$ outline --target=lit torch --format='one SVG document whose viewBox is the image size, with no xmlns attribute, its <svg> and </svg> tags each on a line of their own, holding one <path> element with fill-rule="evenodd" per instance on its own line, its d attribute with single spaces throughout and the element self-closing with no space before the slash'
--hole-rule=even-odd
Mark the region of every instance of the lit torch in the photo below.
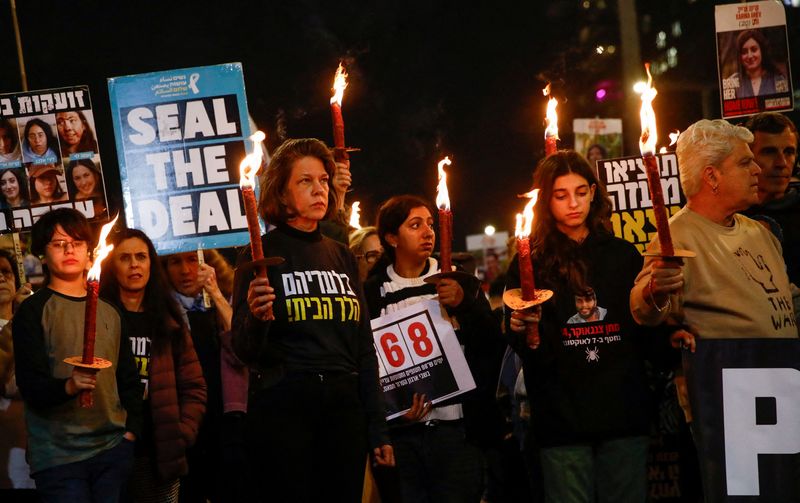
<svg viewBox="0 0 800 503">
<path fill-rule="evenodd" d="M 354 201 L 351 207 L 351 211 L 350 215 L 349 226 L 355 229 L 361 229 L 362 227 L 360 224 L 360 202 Z"/>
<path fill-rule="evenodd" d="M 265 133 L 258 131 L 248 138 L 253 142 L 253 152 L 245 156 L 240 165 L 240 187 L 244 204 L 251 246 L 251 254 L 253 262 L 265 259 L 261 238 L 261 231 L 258 219 L 257 204 L 254 191 L 256 174 L 262 164 L 263 152 L 260 144 L 265 140 Z M 267 278 L 266 265 L 260 264 L 256 266 L 256 276 Z M 273 319 L 272 310 L 268 314 L 268 319 Z"/>
<path fill-rule="evenodd" d="M 531 301 L 535 299 L 535 286 L 532 262 L 530 256 L 530 243 L 529 239 L 532 228 L 533 217 L 534 215 L 533 209 L 538 197 L 538 189 L 533 190 L 522 196 L 530 199 L 524 208 L 523 213 L 516 215 L 516 225 L 515 232 L 519 264 L 522 293 L 522 299 L 526 301 Z"/>
<path fill-rule="evenodd" d="M 330 100 L 333 127 L 334 147 L 334 157 L 337 162 L 343 162 L 349 158 L 345 145 L 344 125 L 341 106 L 344 90 L 347 86 L 347 75 L 340 61 L 336 72 L 332 89 L 334 93 Z"/>
<path fill-rule="evenodd" d="M 439 210 L 440 258 L 440 269 L 442 273 L 449 273 L 452 269 L 451 263 L 452 225 L 452 213 L 450 209 L 450 204 L 449 195 L 447 187 L 447 176 L 444 170 L 445 165 L 451 165 L 451 161 L 448 156 L 438 162 L 438 171 L 439 183 L 437 187 L 437 191 L 436 204 Z"/>
<path fill-rule="evenodd" d="M 67 364 L 82 368 L 85 372 L 94 373 L 111 366 L 112 362 L 103 358 L 95 357 L 94 353 L 96 333 L 96 318 L 99 286 L 102 262 L 113 249 L 113 245 L 107 245 L 106 240 L 118 217 L 102 227 L 98 243 L 93 253 L 94 262 L 87 275 L 86 286 L 87 291 L 85 305 L 83 343 L 82 355 L 64 359 Z M 79 405 L 83 408 L 91 408 L 93 404 L 93 396 L 91 390 L 84 390 L 79 393 Z"/>
<path fill-rule="evenodd" d="M 545 155 L 548 157 L 557 152 L 558 130 L 558 118 L 556 110 L 558 102 L 551 94 L 550 89 L 550 84 L 548 84 L 543 91 L 544 96 L 551 95 L 547 105 L 546 117 L 545 120 L 546 124 L 545 135 Z"/>
<path fill-rule="evenodd" d="M 642 93 L 642 105 L 640 113 L 642 132 L 639 143 L 641 152 L 645 166 L 653 209 L 656 220 L 657 233 L 659 239 L 661 256 L 674 256 L 674 249 L 668 223 L 668 217 L 664 201 L 658 165 L 655 155 L 657 139 L 656 117 L 651 103 L 657 94 L 656 90 L 652 85 L 652 77 L 649 70 L 649 64 L 645 65 L 648 77 L 648 82 Z"/>
</svg>

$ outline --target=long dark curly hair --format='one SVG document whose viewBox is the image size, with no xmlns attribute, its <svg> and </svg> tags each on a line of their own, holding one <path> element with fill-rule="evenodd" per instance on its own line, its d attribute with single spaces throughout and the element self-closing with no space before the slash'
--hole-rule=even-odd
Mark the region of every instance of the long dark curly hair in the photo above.
<svg viewBox="0 0 800 503">
<path fill-rule="evenodd" d="M 611 204 L 608 194 L 586 159 L 577 152 L 570 150 L 561 150 L 539 162 L 534 174 L 534 187 L 539 189 L 538 199 L 534 209 L 535 216 L 531 238 L 531 253 L 536 262 L 538 273 L 550 283 L 566 282 L 573 292 L 585 291 L 587 287 L 587 265 L 579 258 L 578 249 L 581 244 L 569 238 L 557 228 L 550 206 L 553 195 L 553 187 L 557 178 L 572 173 L 580 176 L 587 180 L 590 187 L 595 185 L 595 192 L 586 223 L 590 233 L 609 233 Z"/>
</svg>

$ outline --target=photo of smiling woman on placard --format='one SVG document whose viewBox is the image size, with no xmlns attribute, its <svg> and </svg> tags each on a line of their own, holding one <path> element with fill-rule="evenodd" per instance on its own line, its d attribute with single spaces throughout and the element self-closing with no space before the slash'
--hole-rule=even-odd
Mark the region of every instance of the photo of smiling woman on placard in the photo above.
<svg viewBox="0 0 800 503">
<path fill-rule="evenodd" d="M 790 83 L 788 77 L 788 51 L 786 45 L 786 29 L 784 25 L 764 28 L 724 32 L 718 33 L 718 42 L 720 73 L 722 80 L 723 98 L 726 100 L 790 93 Z"/>
<path fill-rule="evenodd" d="M 96 156 L 94 161 L 90 159 L 82 159 L 70 161 L 68 166 L 66 179 L 69 193 L 73 201 L 92 200 L 94 207 L 94 215 L 98 216 L 104 213 L 106 209 L 102 175 L 99 162 L 99 157 Z"/>
<path fill-rule="evenodd" d="M 28 198 L 28 186 L 27 181 L 21 169 L 15 169 L 13 168 L 0 171 L 0 209 L 15 208 L 31 205 Z"/>
</svg>

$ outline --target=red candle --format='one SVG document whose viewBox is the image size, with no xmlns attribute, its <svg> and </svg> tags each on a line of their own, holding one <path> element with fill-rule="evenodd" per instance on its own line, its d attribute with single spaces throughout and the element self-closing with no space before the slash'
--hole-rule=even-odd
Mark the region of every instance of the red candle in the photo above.
<svg viewBox="0 0 800 503">
<path fill-rule="evenodd" d="M 334 148 L 334 157 L 337 162 L 341 162 L 348 159 L 348 155 L 345 146 L 345 142 L 344 125 L 341 106 L 344 90 L 347 85 L 346 78 L 347 76 L 341 63 L 340 63 L 336 73 L 333 86 L 334 94 L 330 101 L 333 128 Z"/>
<path fill-rule="evenodd" d="M 250 241 L 252 261 L 264 259 L 264 254 L 261 237 L 261 231 L 258 219 L 257 203 L 254 190 L 256 173 L 261 166 L 263 155 L 260 144 L 265 138 L 264 132 L 258 131 L 249 138 L 254 144 L 253 152 L 245 156 L 240 165 L 240 183 Z M 256 277 L 267 278 L 266 266 L 259 264 L 256 268 Z M 266 319 L 274 319 L 271 307 Z"/>
<path fill-rule="evenodd" d="M 674 249 L 669 228 L 667 211 L 664 201 L 657 161 L 654 155 L 656 149 L 657 137 L 656 119 L 652 103 L 657 93 L 656 89 L 652 86 L 652 77 L 649 71 L 649 64 L 644 65 L 648 76 L 648 83 L 642 94 L 642 104 L 640 115 L 642 131 L 639 143 L 646 170 L 650 195 L 653 207 L 662 256 L 674 256 Z"/>
<path fill-rule="evenodd" d="M 516 238 L 519 266 L 521 287 L 523 300 L 530 301 L 535 299 L 535 285 L 532 261 L 530 255 L 530 242 L 528 237 L 523 238 Z"/>
<path fill-rule="evenodd" d="M 440 252 L 440 268 L 441 272 L 448 272 L 452 271 L 451 255 L 452 251 L 452 214 L 450 207 L 449 193 L 447 187 L 447 176 L 443 166 L 452 164 L 448 156 L 438 162 L 438 171 L 439 183 L 437 187 L 437 193 L 436 204 L 439 209 L 439 230 Z"/>
<path fill-rule="evenodd" d="M 545 122 L 546 122 L 545 137 L 545 154 L 547 158 L 557 152 L 558 128 L 558 118 L 556 110 L 558 102 L 553 96 L 548 101 Z M 550 84 L 548 84 L 542 93 L 546 96 L 550 94 Z"/>
<path fill-rule="evenodd" d="M 523 195 L 523 196 L 531 199 L 526 205 L 522 214 L 516 214 L 516 228 L 515 230 L 522 296 L 522 300 L 527 301 L 535 300 L 536 295 L 533 266 L 530 251 L 530 242 L 529 237 L 532 229 L 533 215 L 533 208 L 536 202 L 538 195 L 538 189 L 535 189 Z M 534 348 L 539 344 L 538 324 L 528 324 L 526 331 L 526 342 L 529 347 Z"/>
<path fill-rule="evenodd" d="M 661 181 L 656 158 L 652 153 L 648 153 L 643 156 L 645 165 L 651 201 L 652 201 L 660 247 L 662 256 L 674 256 L 674 249 L 669 226 L 667 210 L 664 201 Z"/>
<path fill-rule="evenodd" d="M 94 365 L 95 361 L 96 317 L 100 276 L 102 262 L 113 249 L 113 245 L 107 245 L 106 240 L 118 217 L 102 227 L 98 243 L 93 253 L 94 261 L 87 274 L 86 288 L 87 289 L 84 318 L 83 348 L 81 362 L 85 365 Z M 84 390 L 79 393 L 79 403 L 81 407 L 88 408 L 93 406 L 93 400 L 92 391 Z"/>
<path fill-rule="evenodd" d="M 439 208 L 439 223 L 440 245 L 440 267 L 442 272 L 448 272 L 452 270 L 451 254 L 452 252 L 452 212 L 448 209 L 443 209 Z"/>
<path fill-rule="evenodd" d="M 260 227 L 258 219 L 257 204 L 253 187 L 246 186 L 241 188 L 249 234 L 251 249 L 252 261 L 260 260 L 264 258 Z M 263 265 L 256 268 L 258 277 L 266 277 L 266 269 Z"/>
<path fill-rule="evenodd" d="M 94 362 L 94 352 L 96 332 L 96 315 L 99 285 L 99 281 L 95 280 L 88 280 L 86 285 L 87 291 L 85 310 L 82 361 L 83 364 L 92 365 Z M 79 403 L 81 407 L 88 408 L 93 406 L 93 396 L 90 391 L 84 390 L 79 395 Z"/>
</svg>

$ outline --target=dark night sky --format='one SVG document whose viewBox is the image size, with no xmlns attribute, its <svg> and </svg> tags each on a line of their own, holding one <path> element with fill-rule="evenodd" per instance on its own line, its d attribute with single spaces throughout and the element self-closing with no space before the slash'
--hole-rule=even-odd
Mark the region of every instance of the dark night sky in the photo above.
<svg viewBox="0 0 800 503">
<path fill-rule="evenodd" d="M 115 166 L 116 158 L 106 84 L 106 77 L 238 61 L 243 63 L 249 108 L 260 127 L 268 132 L 271 149 L 278 145 L 281 133 L 291 137 L 313 136 L 331 142 L 329 103 L 331 79 L 339 59 L 344 59 L 350 76 L 343 106 L 348 144 L 364 150 L 351 156 L 355 190 L 347 201 L 361 200 L 364 217 L 373 218 L 379 202 L 393 194 L 409 192 L 435 198 L 436 162 L 446 154 L 452 157 L 449 186 L 455 217 L 456 249 L 463 248 L 465 234 L 480 233 L 487 223 L 507 230 L 521 205 L 513 196 L 528 189 L 532 168 L 543 153 L 544 77 L 556 80 L 558 92 L 571 98 L 560 109 L 563 144 L 571 145 L 570 126 L 572 117 L 619 116 L 619 100 L 599 106 L 591 100 L 597 80 L 614 78 L 619 66 L 593 57 L 579 42 L 578 20 L 589 22 L 595 37 L 616 38 L 616 17 L 612 8 L 589 17 L 580 11 L 579 1 L 483 2 L 412 0 L 367 2 L 307 0 L 288 2 L 129 2 L 17 0 L 30 90 L 82 84 L 90 85 L 104 166 Z M 8 2 L 0 2 L 0 45 L 4 53 L 0 93 L 20 91 Z M 714 57 L 713 4 L 701 1 L 688 16 L 696 21 L 685 29 L 685 37 L 695 37 L 693 54 Z M 686 107 L 665 106 L 662 130 L 682 128 L 701 117 L 697 92 L 673 95 Z M 714 59 L 692 63 L 692 80 L 717 85 Z M 119 193 L 119 180 L 108 177 L 110 193 Z M 671 102 L 668 93 L 661 103 Z"/>
</svg>

